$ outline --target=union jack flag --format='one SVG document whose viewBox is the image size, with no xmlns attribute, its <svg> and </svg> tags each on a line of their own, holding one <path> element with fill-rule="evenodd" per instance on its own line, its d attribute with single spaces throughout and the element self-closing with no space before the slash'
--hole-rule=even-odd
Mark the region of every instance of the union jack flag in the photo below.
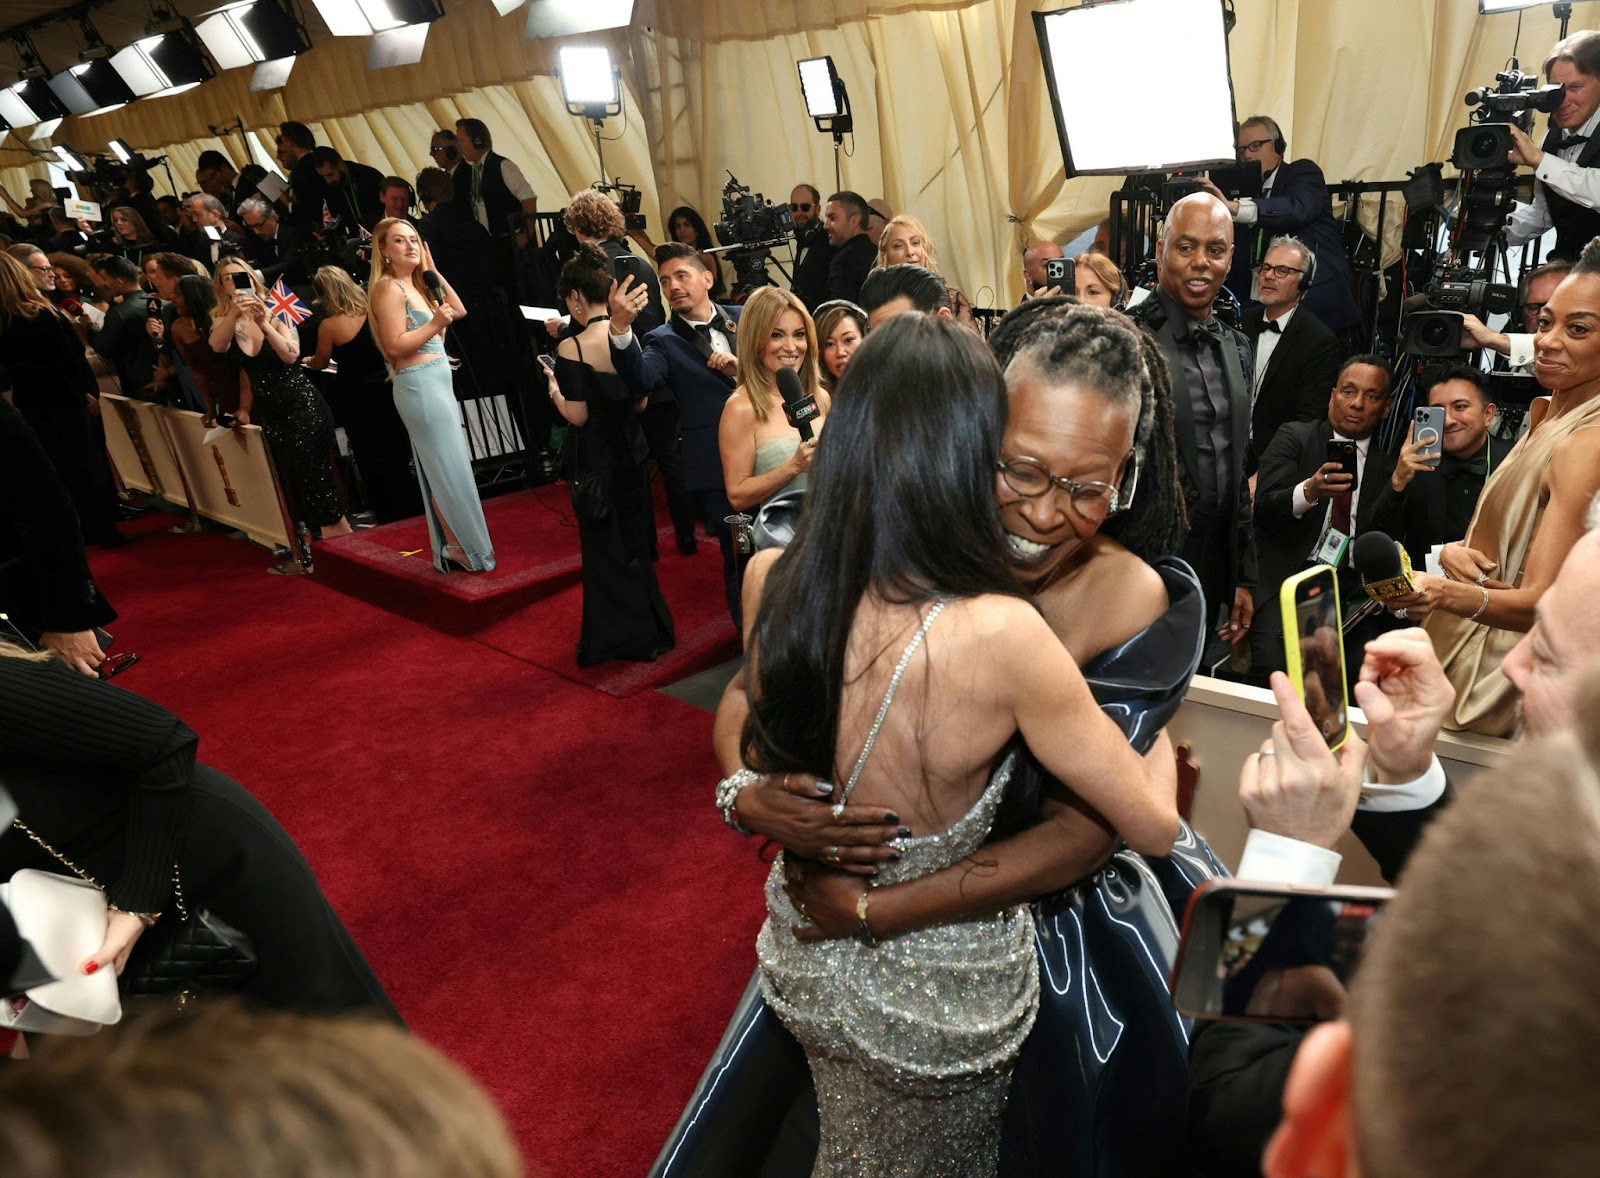
<svg viewBox="0 0 1600 1178">
<path fill-rule="evenodd" d="M 312 312 L 285 284 L 280 276 L 267 293 L 267 310 L 287 326 L 294 327 L 311 317 Z"/>
</svg>

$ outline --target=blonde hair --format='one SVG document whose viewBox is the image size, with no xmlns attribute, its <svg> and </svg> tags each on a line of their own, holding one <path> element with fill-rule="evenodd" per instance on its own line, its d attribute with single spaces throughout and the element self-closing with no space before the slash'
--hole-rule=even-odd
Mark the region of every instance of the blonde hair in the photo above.
<svg viewBox="0 0 1600 1178">
<path fill-rule="evenodd" d="M 741 361 L 742 386 L 759 422 L 768 420 L 771 398 L 778 393 L 774 375 L 766 370 L 759 358 L 769 338 L 784 314 L 791 310 L 798 312 L 802 319 L 807 339 L 807 350 L 798 373 L 805 395 L 816 396 L 819 391 L 818 366 L 818 343 L 815 325 L 803 302 L 791 292 L 774 286 L 756 289 L 744 304 L 738 324 L 736 345 Z"/>
<path fill-rule="evenodd" d="M 27 265 L 7 251 L 0 251 L 0 305 L 0 327 L 9 324 L 14 318 L 33 319 L 46 312 L 59 317 L 60 312 L 39 290 Z M 36 253 L 48 261 L 48 254 L 34 246 L 28 257 Z"/>
<path fill-rule="evenodd" d="M 365 293 L 344 269 L 334 266 L 322 266 L 315 272 L 314 281 L 318 300 L 327 313 L 334 315 L 367 316 L 369 308 L 369 303 Z"/>
<path fill-rule="evenodd" d="M 1120 302 L 1127 297 L 1127 289 L 1119 268 L 1105 255 L 1093 252 L 1086 252 L 1078 255 L 1075 261 L 1077 266 L 1089 268 L 1100 281 L 1114 292 L 1115 300 Z"/>
<path fill-rule="evenodd" d="M 410 221 L 403 218 L 383 218 L 376 225 L 372 234 L 372 253 L 371 268 L 366 290 L 368 321 L 375 341 L 382 338 L 375 318 L 376 308 L 372 297 L 381 281 L 388 279 L 400 280 L 391 271 L 385 251 L 388 237 L 398 226 L 417 232 Z M 426 306 L 436 310 L 439 304 L 422 282 L 421 275 L 424 268 L 420 261 L 410 276 L 410 285 L 420 295 Z M 438 337 L 443 340 L 446 331 L 441 330 Z"/>
<path fill-rule="evenodd" d="M 212 278 L 214 291 L 217 296 L 219 309 L 216 313 L 219 317 L 232 308 L 233 298 L 235 292 L 231 280 L 224 282 L 224 275 L 232 269 L 242 270 L 250 275 L 252 293 L 265 304 L 267 300 L 267 290 L 260 274 L 239 256 L 229 256 L 218 261 Z"/>
<path fill-rule="evenodd" d="M 917 218 L 908 214 L 901 214 L 889 219 L 880 235 L 877 260 L 875 268 L 880 268 L 892 264 L 887 261 L 887 248 L 892 236 L 897 228 L 902 228 L 921 238 L 924 257 L 923 266 L 942 279 L 944 278 L 938 264 L 936 247 L 924 224 Z"/>
<path fill-rule="evenodd" d="M 320 1019 L 282 1013 L 250 1014 L 230 1003 L 216 1003 L 188 1013 L 166 1008 L 87 1038 L 45 1037 L 26 1066 L 7 1069 L 0 1077 L 0 1171 L 14 1178 L 51 1178 L 110 1169 L 122 1178 L 157 1178 L 170 1174 L 339 1175 L 343 1178 L 517 1178 L 524 1173 L 519 1152 L 491 1098 L 465 1072 L 427 1044 L 390 1024 L 364 1019 Z"/>
</svg>

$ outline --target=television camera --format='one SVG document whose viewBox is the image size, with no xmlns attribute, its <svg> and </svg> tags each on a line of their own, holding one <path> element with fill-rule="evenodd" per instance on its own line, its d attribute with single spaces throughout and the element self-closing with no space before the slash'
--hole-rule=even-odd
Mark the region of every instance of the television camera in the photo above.
<svg viewBox="0 0 1600 1178">
<path fill-rule="evenodd" d="M 623 214 L 627 231 L 644 231 L 647 227 L 647 220 L 640 210 L 642 206 L 642 192 L 635 186 L 627 184 L 618 179 L 613 183 L 599 182 L 594 185 L 595 190 L 608 195 L 616 203 Z"/>
<path fill-rule="evenodd" d="M 729 181 L 725 184 L 722 195 L 722 215 L 713 228 L 722 249 L 735 269 L 736 281 L 733 293 L 734 301 L 741 301 L 753 288 L 773 284 L 766 267 L 772 249 L 791 240 L 794 234 L 793 218 L 786 205 L 775 204 L 739 182 L 729 170 Z"/>
</svg>

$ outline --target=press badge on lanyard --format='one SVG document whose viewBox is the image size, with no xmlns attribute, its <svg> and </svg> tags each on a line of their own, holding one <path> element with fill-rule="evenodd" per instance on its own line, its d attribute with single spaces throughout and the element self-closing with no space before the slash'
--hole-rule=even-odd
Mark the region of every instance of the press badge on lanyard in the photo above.
<svg viewBox="0 0 1600 1178">
<path fill-rule="evenodd" d="M 1330 500 L 1325 510 L 1324 524 L 1318 540 L 1308 559 L 1309 564 L 1326 564 L 1336 568 L 1343 566 L 1349 553 L 1351 538 L 1333 526 L 1332 519 L 1333 502 Z"/>
</svg>

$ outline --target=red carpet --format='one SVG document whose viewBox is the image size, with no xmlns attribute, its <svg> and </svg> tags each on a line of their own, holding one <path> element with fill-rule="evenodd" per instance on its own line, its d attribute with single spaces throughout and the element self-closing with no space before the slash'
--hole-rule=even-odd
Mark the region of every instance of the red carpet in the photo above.
<svg viewBox="0 0 1600 1178">
<path fill-rule="evenodd" d="M 420 518 L 368 529 L 317 546 L 316 575 L 324 584 L 448 634 L 469 637 L 506 654 L 619 698 L 672 682 L 737 656 L 738 637 L 727 613 L 721 579 L 721 555 L 714 542 L 702 537 L 697 555 L 686 558 L 677 552 L 670 527 L 660 529 L 656 574 L 674 620 L 677 648 L 652 663 L 616 662 L 580 669 L 575 653 L 582 609 L 581 568 L 578 534 L 570 515 L 567 488 L 558 486 L 506 495 L 485 501 L 486 517 L 496 546 L 497 568 L 483 574 L 442 574 L 432 567 L 426 523 Z"/>
<path fill-rule="evenodd" d="M 93 558 L 98 580 L 119 611 L 118 647 L 144 656 L 117 684 L 171 707 L 202 735 L 201 755 L 254 790 L 301 843 L 331 899 L 415 1031 L 460 1061 L 490 1088 L 522 1142 L 533 1174 L 631 1178 L 644 1173 L 682 1108 L 753 967 L 762 874 L 753 846 L 723 829 L 710 800 L 717 772 L 709 747 L 711 716 L 655 692 L 617 699 L 477 642 L 456 639 L 326 588 L 320 578 L 268 577 L 269 553 L 216 535 L 171 536 L 156 516 L 130 527 L 137 543 Z M 694 561 L 663 553 L 662 565 L 712 566 L 705 553 Z M 530 624 L 559 604 L 559 596 L 527 610 Z"/>
</svg>

